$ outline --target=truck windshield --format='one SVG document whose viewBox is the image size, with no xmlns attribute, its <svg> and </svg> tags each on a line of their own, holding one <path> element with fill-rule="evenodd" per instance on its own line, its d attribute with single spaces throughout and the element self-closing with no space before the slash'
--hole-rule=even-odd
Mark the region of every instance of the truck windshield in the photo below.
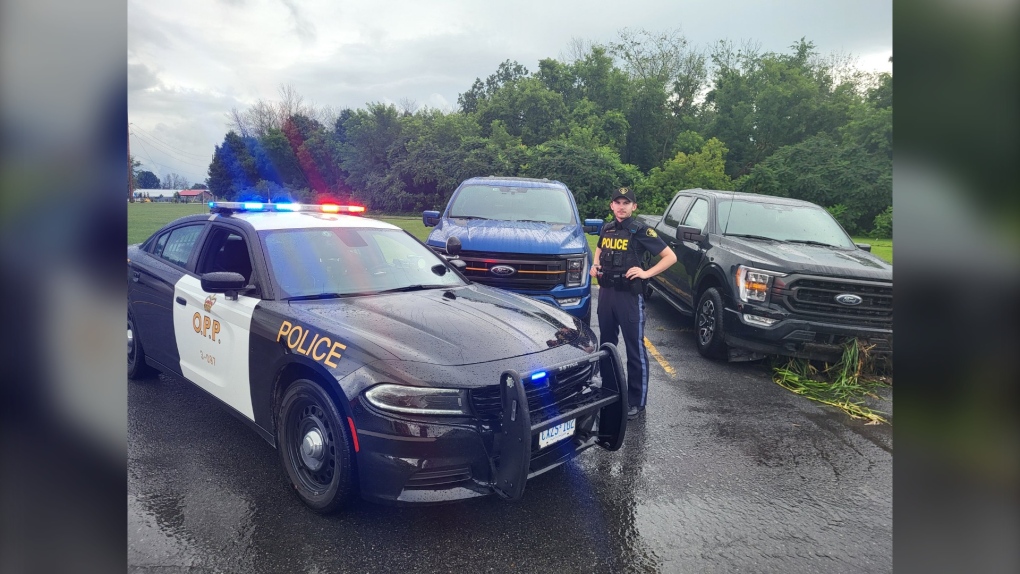
<svg viewBox="0 0 1020 574">
<path fill-rule="evenodd" d="M 368 295 L 386 291 L 396 291 L 408 288 L 444 288 L 465 285 L 465 281 L 449 268 L 440 257 L 402 230 L 371 228 L 320 228 L 273 230 L 260 232 L 271 274 L 282 299 L 304 299 Z"/>
<path fill-rule="evenodd" d="M 784 241 L 822 244 L 842 248 L 855 248 L 853 242 L 829 213 L 820 207 L 801 205 L 792 205 L 736 200 L 720 200 L 717 207 L 718 229 L 723 235 L 754 235 Z"/>
<path fill-rule="evenodd" d="M 511 221 L 531 221 L 555 224 L 576 224 L 572 206 L 565 189 L 548 187 L 523 187 L 471 185 L 460 188 L 449 209 L 449 217 L 458 218 L 474 218 Z"/>
</svg>

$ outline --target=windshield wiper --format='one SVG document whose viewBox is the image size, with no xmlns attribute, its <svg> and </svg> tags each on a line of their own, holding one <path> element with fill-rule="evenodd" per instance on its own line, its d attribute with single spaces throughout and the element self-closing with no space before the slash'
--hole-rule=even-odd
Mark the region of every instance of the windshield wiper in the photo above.
<svg viewBox="0 0 1020 574">
<path fill-rule="evenodd" d="M 813 245 L 829 247 L 839 247 L 839 246 L 821 242 L 810 240 L 788 239 L 787 238 L 787 242 Z"/>
<path fill-rule="evenodd" d="M 744 234 L 726 233 L 725 236 L 732 237 L 750 238 L 755 239 L 771 241 L 782 241 L 775 238 L 751 234 Z"/>
<path fill-rule="evenodd" d="M 451 215 L 450 217 L 454 218 L 465 219 L 490 220 L 490 218 L 485 217 L 481 216 L 467 215 Z"/>
<path fill-rule="evenodd" d="M 285 300 L 290 301 L 315 300 L 324 299 L 341 298 L 348 295 L 344 294 L 332 292 L 327 293 L 323 293 L 304 295 L 285 298 Z"/>
<path fill-rule="evenodd" d="M 451 287 L 449 285 L 431 284 L 417 284 L 395 288 L 379 291 L 379 293 L 404 292 L 423 290 L 445 288 Z"/>
</svg>

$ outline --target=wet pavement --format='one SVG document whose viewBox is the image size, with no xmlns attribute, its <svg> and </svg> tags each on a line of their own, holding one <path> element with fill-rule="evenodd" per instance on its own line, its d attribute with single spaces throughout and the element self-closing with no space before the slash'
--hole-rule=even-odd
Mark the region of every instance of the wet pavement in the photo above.
<svg viewBox="0 0 1020 574">
<path fill-rule="evenodd" d="M 522 500 L 510 503 L 493 496 L 440 506 L 394 507 L 359 501 L 350 510 L 324 518 L 307 510 L 292 492 L 274 450 L 250 429 L 190 383 L 164 376 L 128 383 L 128 564 L 130 572 L 785 572 L 888 572 L 892 570 L 892 428 L 887 425 L 864 425 L 837 411 L 796 396 L 774 384 L 762 363 L 726 364 L 708 361 L 697 354 L 688 321 L 654 297 L 647 308 L 646 336 L 677 376 L 673 377 L 653 358 L 647 413 L 629 425 L 624 448 L 614 454 L 593 447 L 574 460 L 528 482 Z M 891 413 L 891 397 L 875 406 Z"/>
</svg>

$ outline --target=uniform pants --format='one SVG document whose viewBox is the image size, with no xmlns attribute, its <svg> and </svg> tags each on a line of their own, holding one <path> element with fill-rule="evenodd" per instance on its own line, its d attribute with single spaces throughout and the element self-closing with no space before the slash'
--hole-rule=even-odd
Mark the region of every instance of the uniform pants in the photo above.
<svg viewBox="0 0 1020 574">
<path fill-rule="evenodd" d="M 645 320 L 643 295 L 600 286 L 599 290 L 597 314 L 599 323 L 600 343 L 611 343 L 618 346 L 618 332 L 622 331 L 627 355 L 627 372 L 628 396 L 630 406 L 644 407 L 646 405 L 648 385 L 648 354 L 644 344 L 644 326 Z"/>
</svg>

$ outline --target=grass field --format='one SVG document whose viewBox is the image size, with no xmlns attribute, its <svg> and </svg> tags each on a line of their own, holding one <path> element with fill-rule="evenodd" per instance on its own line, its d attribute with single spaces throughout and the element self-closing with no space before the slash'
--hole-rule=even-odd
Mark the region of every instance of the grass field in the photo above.
<svg viewBox="0 0 1020 574">
<path fill-rule="evenodd" d="M 128 244 L 140 243 L 165 224 L 181 216 L 208 212 L 207 204 L 137 203 L 128 203 Z M 419 239 L 425 241 L 431 229 L 425 227 L 420 217 L 376 215 L 375 219 L 391 223 L 407 231 Z M 871 243 L 872 253 L 886 261 L 892 263 L 892 239 L 875 239 L 863 237 L 854 237 L 855 243 Z M 594 253 L 597 236 L 587 235 L 587 239 Z"/>
</svg>

